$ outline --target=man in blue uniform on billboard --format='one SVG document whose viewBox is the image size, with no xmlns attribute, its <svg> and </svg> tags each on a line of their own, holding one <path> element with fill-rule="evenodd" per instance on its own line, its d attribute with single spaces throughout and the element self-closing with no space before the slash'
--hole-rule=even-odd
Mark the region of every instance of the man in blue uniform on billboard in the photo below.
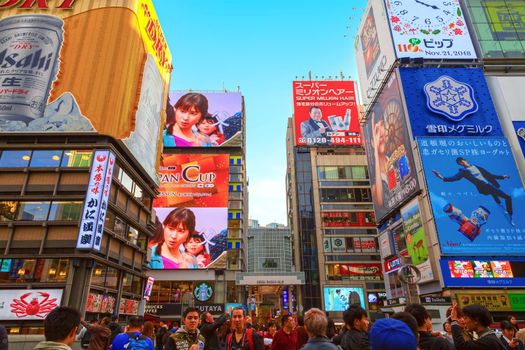
<svg viewBox="0 0 525 350">
<path fill-rule="evenodd" d="M 509 222 L 514 226 L 515 224 L 512 219 L 513 210 L 512 207 L 512 198 L 500 189 L 500 185 L 497 180 L 507 179 L 511 177 L 507 175 L 496 175 L 491 173 L 487 170 L 479 166 L 469 164 L 467 160 L 461 157 L 458 157 L 455 162 L 462 167 L 456 174 L 450 177 L 445 177 L 436 170 L 431 171 L 439 178 L 445 182 L 453 182 L 458 181 L 464 178 L 475 186 L 480 194 L 492 196 L 495 202 L 502 207 Z M 505 200 L 505 207 L 503 207 L 500 197 Z"/>
<path fill-rule="evenodd" d="M 322 112 L 320 107 L 316 106 L 312 106 L 309 111 L 310 119 L 304 121 L 300 124 L 301 134 L 304 139 L 308 145 L 323 143 L 324 144 L 330 144 L 330 138 L 327 134 L 327 132 L 332 132 L 332 130 L 326 121 L 322 120 Z M 323 138 L 325 141 L 321 141 Z"/>
</svg>

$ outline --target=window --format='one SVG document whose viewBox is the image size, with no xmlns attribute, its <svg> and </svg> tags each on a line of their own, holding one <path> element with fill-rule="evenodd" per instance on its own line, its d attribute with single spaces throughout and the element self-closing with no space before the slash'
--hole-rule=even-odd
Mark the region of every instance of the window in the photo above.
<svg viewBox="0 0 525 350">
<path fill-rule="evenodd" d="M 0 202 L 0 221 L 11 221 L 16 220 L 17 211 L 18 207 L 18 202 L 14 201 L 3 201 L 5 202 Z"/>
<path fill-rule="evenodd" d="M 69 271 L 70 261 L 69 259 L 46 259 L 46 260 L 40 282 L 65 282 Z"/>
<path fill-rule="evenodd" d="M 123 236 L 125 236 L 126 232 L 126 224 L 124 221 L 117 217 L 115 217 L 115 221 L 113 231 L 117 234 Z"/>
<path fill-rule="evenodd" d="M 51 205 L 51 209 L 49 215 L 49 220 L 70 221 L 80 220 L 81 216 L 83 203 L 81 202 L 53 202 Z"/>
<path fill-rule="evenodd" d="M 120 179 L 123 186 L 131 193 L 133 193 L 133 181 L 129 175 L 126 172 L 122 171 L 121 172 L 121 177 Z"/>
<path fill-rule="evenodd" d="M 367 167 L 363 166 L 323 166 L 318 168 L 318 176 L 320 180 L 344 180 L 348 179 L 363 180 L 368 179 L 368 172 Z"/>
<path fill-rule="evenodd" d="M 107 267 L 98 263 L 97 263 L 94 268 L 92 272 L 92 274 L 91 283 L 94 285 L 104 287 L 105 281 L 106 271 Z"/>
<path fill-rule="evenodd" d="M 30 166 L 33 167 L 58 167 L 62 156 L 62 151 L 56 150 L 34 150 L 32 156 Z"/>
<path fill-rule="evenodd" d="M 50 206 L 50 202 L 20 202 L 20 206 L 19 208 L 17 220 L 26 221 L 43 221 L 47 218 Z"/>
<path fill-rule="evenodd" d="M 128 236 L 128 240 L 133 244 L 135 244 L 137 243 L 138 235 L 139 234 L 137 229 L 136 229 L 131 226 L 129 226 Z"/>
<path fill-rule="evenodd" d="M 76 151 L 72 150 L 64 151 L 61 163 L 61 167 L 90 167 L 93 154 L 93 150 L 78 150 Z"/>
<path fill-rule="evenodd" d="M 2 152 L 0 159 L 0 167 L 27 167 L 31 158 L 31 151 L 27 150 L 7 150 Z"/>
</svg>

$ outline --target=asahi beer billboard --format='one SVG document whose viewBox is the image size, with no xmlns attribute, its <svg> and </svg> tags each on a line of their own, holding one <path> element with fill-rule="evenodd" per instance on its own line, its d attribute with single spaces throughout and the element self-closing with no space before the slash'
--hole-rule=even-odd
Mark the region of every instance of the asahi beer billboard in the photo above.
<svg viewBox="0 0 525 350">
<path fill-rule="evenodd" d="M 123 142 L 153 179 L 161 145 L 160 137 L 164 118 L 171 68 L 171 56 L 154 9 L 151 0 L 120 1 L 111 0 L 103 2 L 73 2 L 64 7 L 41 8 L 34 6 L 28 10 L 14 6 L 0 13 L 0 133 L 44 133 L 96 132 L 110 136 Z"/>
</svg>

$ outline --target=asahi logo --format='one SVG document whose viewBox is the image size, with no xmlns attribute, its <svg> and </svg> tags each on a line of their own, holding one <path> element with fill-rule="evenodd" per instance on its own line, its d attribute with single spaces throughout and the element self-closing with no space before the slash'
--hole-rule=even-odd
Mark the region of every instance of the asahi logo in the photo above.
<svg viewBox="0 0 525 350">
<path fill-rule="evenodd" d="M 8 0 L 2 1 L 0 0 L 0 9 L 9 9 L 13 8 L 28 9 L 49 9 L 48 0 Z M 51 6 L 51 8 L 62 9 L 72 9 L 73 4 L 77 0 L 51 0 L 50 2 L 55 4 L 55 6 Z"/>
<path fill-rule="evenodd" d="M 19 53 L 13 52 L 8 52 L 7 48 L 0 53 L 0 68 L 28 68 L 43 71 L 49 70 L 54 63 L 54 56 L 52 52 L 46 55 L 42 55 L 42 48 L 25 56 L 21 57 Z"/>
</svg>

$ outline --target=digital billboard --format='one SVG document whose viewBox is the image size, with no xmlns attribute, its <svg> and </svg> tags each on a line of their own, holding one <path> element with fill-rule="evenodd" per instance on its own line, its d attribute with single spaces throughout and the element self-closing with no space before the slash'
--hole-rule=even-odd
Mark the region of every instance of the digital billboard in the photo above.
<svg viewBox="0 0 525 350">
<path fill-rule="evenodd" d="M 386 5 L 390 27 L 394 43 L 394 48 L 398 58 L 451 59 L 473 59 L 477 58 L 476 54 L 460 4 L 460 0 L 441 1 L 438 5 L 431 2 L 418 1 L 409 7 L 405 1 L 393 0 L 386 0 Z"/>
<path fill-rule="evenodd" d="M 426 282 L 434 279 L 426 240 L 426 236 L 422 218 L 418 199 L 416 198 L 401 208 L 401 213 L 405 235 L 405 239 L 408 253 L 411 259 L 412 264 L 416 266 L 420 270 L 421 274 L 420 282 Z"/>
<path fill-rule="evenodd" d="M 363 288 L 357 287 L 324 287 L 324 310 L 329 312 L 330 311 L 346 311 L 350 305 L 356 304 L 360 304 L 361 308 L 366 308 L 364 292 Z"/>
<path fill-rule="evenodd" d="M 163 134 L 163 144 L 165 148 L 180 147 L 205 147 L 242 146 L 243 120 L 243 101 L 241 93 L 223 92 L 200 92 L 188 91 L 178 92 L 170 91 L 167 109 L 166 125 Z"/>
<path fill-rule="evenodd" d="M 525 3 L 521 0 L 464 0 L 470 20 L 475 29 L 481 54 L 485 58 L 521 58 L 525 57 Z"/>
<path fill-rule="evenodd" d="M 0 290 L 0 314 L 0 320 L 42 320 L 55 308 L 61 305 L 63 289 L 20 289 L 18 290 Z"/>
<path fill-rule="evenodd" d="M 397 75 L 393 73 L 385 85 L 363 127 L 364 143 L 368 159 L 370 179 L 372 186 L 372 194 L 376 216 L 376 222 L 380 221 L 389 213 L 409 198 L 419 190 L 412 151 L 412 143 L 408 132 L 403 104 L 398 83 Z"/>
<path fill-rule="evenodd" d="M 123 145 L 128 148 L 152 179 L 156 180 L 155 170 L 160 154 L 160 134 L 164 116 L 169 82 L 172 68 L 171 56 L 151 0 L 124 1 L 110 0 L 104 2 L 72 3 L 71 8 L 32 8 L 29 14 L 27 9 L 13 7 L 2 11 L 0 23 L 0 63 L 2 67 L 0 97 L 0 133 L 35 133 L 96 132 L 121 140 Z"/>
<path fill-rule="evenodd" d="M 226 246 L 228 211 L 229 154 L 164 154 L 161 163 L 158 176 L 160 184 L 159 193 L 153 204 L 158 220 L 156 224 L 156 234 L 150 241 L 151 259 L 148 267 L 154 269 L 169 269 L 220 268 L 224 266 L 226 261 Z"/>
<path fill-rule="evenodd" d="M 375 94 L 379 91 L 378 87 L 385 77 L 390 68 L 395 61 L 395 56 L 393 48 L 392 41 L 388 26 L 386 11 L 382 0 L 370 0 L 361 21 L 355 41 L 355 53 L 359 79 L 359 83 L 362 101 L 365 107 L 369 105 Z"/>
<path fill-rule="evenodd" d="M 505 138 L 490 138 L 419 138 L 418 143 L 441 250 L 443 255 L 476 255 L 480 256 L 521 255 L 525 253 L 525 192 L 508 143 Z"/>
<path fill-rule="evenodd" d="M 440 263 L 446 287 L 462 287 L 466 286 L 473 287 L 519 287 L 524 285 L 525 281 L 525 260 L 502 258 L 478 259 L 458 257 L 453 259 L 449 258 L 441 259 Z"/>
<path fill-rule="evenodd" d="M 501 126 L 483 72 L 482 68 L 445 68 L 399 68 L 400 74 L 406 104 L 413 136 L 502 136 Z"/>
<path fill-rule="evenodd" d="M 355 85 L 354 81 L 294 81 L 293 86 L 295 141 L 295 145 L 300 146 L 348 146 L 361 145 L 361 135 Z"/>
</svg>

